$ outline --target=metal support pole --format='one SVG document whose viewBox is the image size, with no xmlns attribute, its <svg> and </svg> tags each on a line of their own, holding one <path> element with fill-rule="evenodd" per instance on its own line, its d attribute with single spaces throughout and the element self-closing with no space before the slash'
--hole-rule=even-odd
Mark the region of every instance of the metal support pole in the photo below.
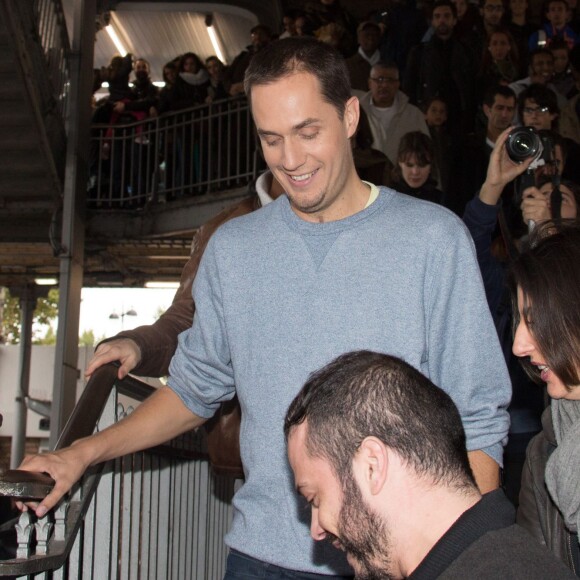
<svg viewBox="0 0 580 580">
<path fill-rule="evenodd" d="M 90 104 L 95 34 L 96 0 L 80 0 L 74 3 L 74 29 L 72 33 L 72 48 L 70 58 L 71 84 L 65 181 L 64 187 L 62 243 L 63 253 L 60 257 L 59 304 L 59 316 L 55 362 L 55 369 L 49 445 L 52 449 L 75 405 L 78 374 L 78 339 L 81 293 L 83 281 L 85 210 L 85 200 L 87 187 L 90 128 Z"/>
<path fill-rule="evenodd" d="M 10 468 L 15 470 L 20 464 L 24 456 L 26 436 L 27 416 L 27 409 L 25 399 L 28 395 L 29 390 L 33 316 L 36 304 L 37 295 L 33 286 L 26 286 L 19 292 L 21 317 L 20 346 L 19 369 L 19 383 L 15 400 L 14 425 L 11 447 Z"/>
</svg>

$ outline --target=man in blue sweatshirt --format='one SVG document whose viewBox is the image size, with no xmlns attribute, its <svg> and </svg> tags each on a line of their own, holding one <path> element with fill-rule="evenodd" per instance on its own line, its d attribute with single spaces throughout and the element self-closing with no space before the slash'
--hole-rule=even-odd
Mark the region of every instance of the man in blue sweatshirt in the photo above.
<svg viewBox="0 0 580 580">
<path fill-rule="evenodd" d="M 330 545 L 313 542 L 309 536 L 306 514 L 295 493 L 285 450 L 283 423 L 286 409 L 310 373 L 344 352 L 363 348 L 396 355 L 423 372 L 451 396 L 460 410 L 475 478 L 482 492 L 498 486 L 503 444 L 508 428 L 509 381 L 487 305 L 470 236 L 457 217 L 444 209 L 359 180 L 354 167 L 350 139 L 358 128 L 359 102 L 351 93 L 344 59 L 329 46 L 314 40 L 289 38 L 275 42 L 253 57 L 244 81 L 266 162 L 286 194 L 262 209 L 222 225 L 209 241 L 192 288 L 196 311 L 192 328 L 180 335 L 178 348 L 171 364 L 169 382 L 125 420 L 54 455 L 37 456 L 24 463 L 23 468 L 50 473 L 58 484 L 37 509 L 38 514 L 51 507 L 89 465 L 160 443 L 201 424 L 237 392 L 242 410 L 240 442 L 246 480 L 234 498 L 235 516 L 226 542 L 231 549 L 225 578 L 290 578 L 349 577 L 353 572 L 340 552 Z"/>
</svg>

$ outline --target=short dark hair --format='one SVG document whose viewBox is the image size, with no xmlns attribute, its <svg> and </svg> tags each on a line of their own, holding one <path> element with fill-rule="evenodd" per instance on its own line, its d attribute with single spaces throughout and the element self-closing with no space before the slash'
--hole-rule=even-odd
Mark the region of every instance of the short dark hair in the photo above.
<svg viewBox="0 0 580 580">
<path fill-rule="evenodd" d="M 531 65 L 532 64 L 535 57 L 542 54 L 547 55 L 548 55 L 553 61 L 554 57 L 550 50 L 547 48 L 541 47 L 543 48 L 538 48 L 530 52 L 528 56 L 528 61 Z"/>
<path fill-rule="evenodd" d="M 518 112 L 520 117 L 523 121 L 523 110 L 525 106 L 525 100 L 533 100 L 539 107 L 547 107 L 550 113 L 559 115 L 560 111 L 557 97 L 553 90 L 542 84 L 538 83 L 531 84 L 519 94 L 518 101 Z"/>
<path fill-rule="evenodd" d="M 306 447 L 309 455 L 327 459 L 343 486 L 352 476 L 352 460 L 365 437 L 374 436 L 395 452 L 419 475 L 427 477 L 435 484 L 442 483 L 458 489 L 472 489 L 475 485 L 465 446 L 465 436 L 459 412 L 449 396 L 418 371 L 402 360 L 390 355 L 367 351 L 357 351 L 342 355 L 312 375 L 291 404 L 286 415 L 284 430 L 287 439 L 292 429 L 307 421 Z"/>
<path fill-rule="evenodd" d="M 545 4 L 544 5 L 544 12 L 547 13 L 551 4 L 556 3 L 561 3 L 565 5 L 567 11 L 569 8 L 569 4 L 567 0 L 546 0 Z"/>
<path fill-rule="evenodd" d="M 405 163 L 411 156 L 415 157 L 417 163 L 421 166 L 425 166 L 434 163 L 435 159 L 434 147 L 431 138 L 422 132 L 418 131 L 413 131 L 405 134 L 400 140 L 397 155 L 397 159 L 392 171 L 393 178 L 397 181 L 402 180 L 402 175 L 399 163 Z"/>
<path fill-rule="evenodd" d="M 490 108 L 494 105 L 496 96 L 499 95 L 505 98 L 514 98 L 514 106 L 515 106 L 517 99 L 515 92 L 508 86 L 504 85 L 496 84 L 487 88 L 484 94 L 483 104 Z"/>
<path fill-rule="evenodd" d="M 271 28 L 266 25 L 260 24 L 257 25 L 251 28 L 250 33 L 251 34 L 255 34 L 262 33 L 269 38 L 272 38 L 273 34 Z"/>
<path fill-rule="evenodd" d="M 347 101 L 351 98 L 350 80 L 345 61 L 341 54 L 329 45 L 312 38 L 298 37 L 290 37 L 273 42 L 253 56 L 245 73 L 244 86 L 247 97 L 251 101 L 251 91 L 253 86 L 270 84 L 296 73 L 308 73 L 313 75 L 319 82 L 321 94 L 324 100 L 336 108 L 340 119 L 343 118 Z"/>
<path fill-rule="evenodd" d="M 399 66 L 394 61 L 390 60 L 380 60 L 371 66 L 371 70 L 375 68 L 382 68 L 388 70 L 397 70 L 398 74 L 399 72 Z"/>
<path fill-rule="evenodd" d="M 433 4 L 431 12 L 431 19 L 433 16 L 433 14 L 436 8 L 443 7 L 449 7 L 451 10 L 453 14 L 454 18 L 457 18 L 457 8 L 455 4 L 450 0 L 436 0 Z"/>
<path fill-rule="evenodd" d="M 421 104 L 420 109 L 426 115 L 431 105 L 436 102 L 441 102 L 448 110 L 448 104 L 445 98 L 438 95 L 436 95 L 429 98 Z"/>
<path fill-rule="evenodd" d="M 536 228 L 531 236 L 529 248 L 518 256 L 510 268 L 509 281 L 512 297 L 515 330 L 520 320 L 517 304 L 517 290 L 519 286 L 524 294 L 523 316 L 549 367 L 568 388 L 580 384 L 580 293 L 580 224 L 575 220 L 563 222 L 556 233 L 553 224 L 547 223 Z M 537 382 L 541 383 L 539 370 L 526 359 L 522 359 L 522 363 L 529 376 Z"/>
</svg>

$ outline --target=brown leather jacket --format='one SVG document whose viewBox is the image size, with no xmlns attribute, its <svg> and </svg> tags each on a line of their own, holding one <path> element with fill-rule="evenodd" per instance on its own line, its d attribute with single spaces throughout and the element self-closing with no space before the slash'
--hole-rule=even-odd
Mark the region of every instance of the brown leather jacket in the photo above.
<svg viewBox="0 0 580 580">
<path fill-rule="evenodd" d="M 141 357 L 139 364 L 131 372 L 139 376 L 159 377 L 167 375 L 170 361 L 177 347 L 177 339 L 179 334 L 192 326 L 194 311 L 194 305 L 192 297 L 192 286 L 203 254 L 210 238 L 220 225 L 232 219 L 252 212 L 261 207 L 259 196 L 255 194 L 224 210 L 203 225 L 194 235 L 190 257 L 182 272 L 180 284 L 170 307 L 154 324 L 140 327 L 120 333 L 108 340 L 120 338 L 130 338 L 140 347 Z"/>
<path fill-rule="evenodd" d="M 571 534 L 566 527 L 559 511 L 549 496 L 545 483 L 545 471 L 547 461 L 551 453 L 557 446 L 552 420 L 551 410 L 549 406 L 542 415 L 543 430 L 531 440 L 526 453 L 526 460 L 523 469 L 517 516 L 517 523 L 523 527 L 543 545 L 549 549 L 573 571 L 578 576 L 580 572 L 578 568 L 578 540 L 575 534 Z"/>
</svg>

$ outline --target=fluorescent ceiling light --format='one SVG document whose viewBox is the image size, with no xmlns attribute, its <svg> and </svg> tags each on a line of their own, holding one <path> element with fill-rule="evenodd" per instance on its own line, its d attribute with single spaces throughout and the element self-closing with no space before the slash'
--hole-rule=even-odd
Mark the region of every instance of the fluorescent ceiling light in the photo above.
<svg viewBox="0 0 580 580">
<path fill-rule="evenodd" d="M 225 64 L 226 62 L 224 56 L 220 47 L 220 43 L 218 39 L 217 33 L 213 25 L 207 27 L 208 34 L 216 55 L 221 62 Z"/>
<path fill-rule="evenodd" d="M 105 29 L 118 50 L 122 57 L 126 56 L 127 51 L 121 42 L 117 34 L 111 25 L 107 25 Z"/>
<path fill-rule="evenodd" d="M 57 285 L 59 281 L 55 278 L 35 278 L 34 282 L 38 285 L 50 286 Z"/>
<path fill-rule="evenodd" d="M 177 289 L 179 286 L 179 282 L 163 281 L 150 281 L 145 283 L 145 288 L 160 289 L 158 288 L 165 289 Z"/>
</svg>

